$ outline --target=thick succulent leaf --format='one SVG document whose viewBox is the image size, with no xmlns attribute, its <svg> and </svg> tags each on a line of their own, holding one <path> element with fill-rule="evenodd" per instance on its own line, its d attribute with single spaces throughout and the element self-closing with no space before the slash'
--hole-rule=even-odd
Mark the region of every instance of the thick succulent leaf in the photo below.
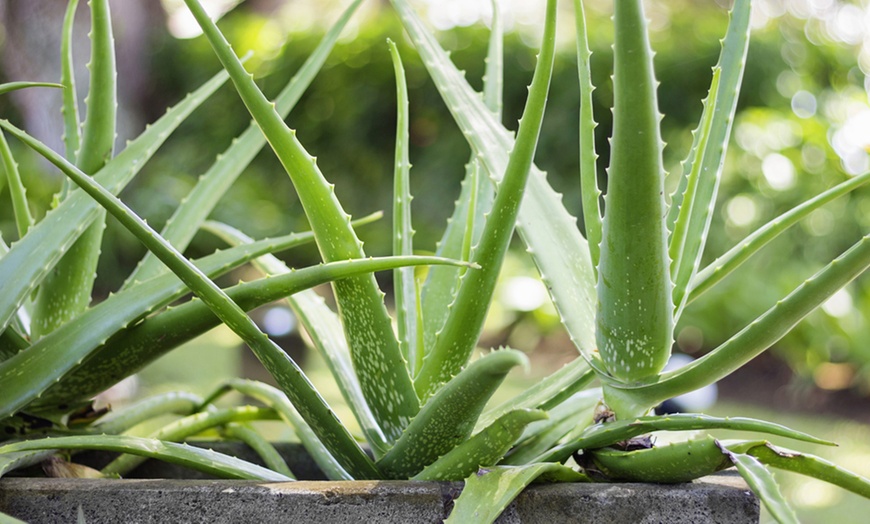
<svg viewBox="0 0 870 524">
<path fill-rule="evenodd" d="M 612 448 L 606 448 L 584 451 L 584 456 L 588 453 L 597 471 L 609 479 L 633 482 L 676 483 L 687 482 L 713 473 L 731 466 L 731 461 L 719 447 L 718 441 L 709 436 L 703 438 L 677 442 L 651 448 L 631 451 L 624 451 Z"/>
<path fill-rule="evenodd" d="M 716 68 L 720 75 L 714 75 L 715 90 L 708 99 L 713 105 L 705 109 L 699 129 L 696 133 L 694 147 L 684 165 L 684 182 L 681 181 L 681 188 L 688 188 L 688 174 L 695 171 L 699 174 L 697 189 L 692 192 L 690 201 L 681 197 L 675 198 L 670 211 L 670 215 L 683 214 L 683 207 L 689 206 L 684 244 L 680 250 L 677 269 L 675 273 L 674 302 L 679 311 L 684 306 L 689 284 L 698 269 L 709 229 L 731 130 L 748 51 L 751 5 L 751 0 L 736 0 L 732 9 L 728 29 L 722 44 L 722 51 Z M 703 121 L 710 118 L 709 135 L 705 136 Z"/>
<path fill-rule="evenodd" d="M 54 450 L 33 450 L 29 451 L 24 451 L 12 452 L 0 454 L 0 477 L 13 470 L 36 465 L 47 459 L 54 454 Z"/>
<path fill-rule="evenodd" d="M 539 137 L 554 62 L 556 14 L 555 1 L 548 1 L 542 45 L 517 137 L 479 243 L 474 250 L 472 261 L 480 265 L 482 270 L 467 272 L 463 275 L 457 296 L 451 307 L 446 323 L 436 337 L 435 346 L 426 354 L 422 368 L 416 378 L 414 384 L 421 399 L 425 399 L 458 372 L 467 361 L 474 349 L 481 332 L 502 263 L 510 242 Z"/>
<path fill-rule="evenodd" d="M 170 423 L 153 433 L 148 438 L 165 442 L 181 442 L 206 430 L 232 422 L 260 420 L 277 420 L 277 414 L 273 409 L 250 406 L 238 406 L 224 409 L 215 409 L 196 413 Z M 146 457 L 136 455 L 122 454 L 107 465 L 101 471 L 104 476 L 124 476 L 144 462 Z"/>
<path fill-rule="evenodd" d="M 13 157 L 4 133 L 0 130 L 0 157 L 6 176 L 6 180 L 12 202 L 12 206 L 19 237 L 23 237 L 32 225 L 34 221 L 27 202 L 26 195 L 26 190 L 21 180 L 20 174 L 18 170 L 18 166 Z"/>
<path fill-rule="evenodd" d="M 598 300 L 596 341 L 606 368 L 617 379 L 628 382 L 655 376 L 667 363 L 673 338 L 673 307 L 665 222 L 663 147 L 659 125 L 661 117 L 658 108 L 652 54 L 648 38 L 647 24 L 641 0 L 628 0 L 615 3 L 614 86 L 613 132 L 598 273 Z M 610 406 L 620 415 L 633 416 L 637 413 L 621 413 L 621 406 Z"/>
<path fill-rule="evenodd" d="M 556 448 L 546 456 L 547 460 L 565 461 L 574 451 L 601 448 L 638 436 L 655 431 L 688 431 L 712 429 L 724 429 L 759 432 L 822 445 L 836 445 L 836 444 L 781 425 L 766 421 L 742 417 L 716 417 L 700 414 L 675 414 L 664 416 L 649 416 L 596 424 L 585 429 L 577 439 Z"/>
<path fill-rule="evenodd" d="M 455 447 L 412 478 L 414 480 L 462 480 L 482 467 L 494 466 L 511 448 L 529 424 L 548 418 L 547 412 L 539 410 L 517 409 L 504 414 L 491 424 L 464 442 Z"/>
<path fill-rule="evenodd" d="M 586 477 L 570 468 L 554 463 L 537 463 L 521 466 L 500 466 L 482 469 L 467 478 L 461 495 L 455 502 L 454 507 L 449 517 L 445 522 L 461 524 L 465 523 L 488 524 L 494 522 L 504 510 L 529 484 L 542 477 L 548 480 L 568 482 L 589 481 Z"/>
<path fill-rule="evenodd" d="M 470 364 L 428 400 L 398 441 L 377 464 L 387 478 L 403 479 L 411 477 L 466 440 L 471 434 L 477 420 L 485 405 L 511 369 L 528 362 L 524 354 L 514 350 L 499 350 L 491 353 Z"/>
<path fill-rule="evenodd" d="M 765 442 L 735 443 L 724 443 L 728 449 L 737 453 L 743 453 L 753 456 L 766 465 L 811 477 L 836 485 L 866 498 L 870 498 L 870 480 L 845 469 L 819 457 L 806 453 L 789 450 Z"/>
<path fill-rule="evenodd" d="M 15 452 L 33 450 L 102 450 L 135 454 L 191 468 L 220 478 L 243 479 L 275 482 L 292 481 L 288 477 L 240 459 L 212 451 L 181 444 L 137 437 L 110 435 L 91 435 L 83 436 L 48 438 L 23 441 L 0 446 L 0 456 Z"/>
<path fill-rule="evenodd" d="M 740 474 L 747 483 L 752 491 L 756 494 L 770 514 L 779 524 L 800 524 L 794 511 L 789 505 L 782 493 L 772 473 L 756 458 L 747 454 L 730 453 L 726 452 Z"/>
<path fill-rule="evenodd" d="M 288 477 L 292 479 L 296 478 L 287 465 L 286 462 L 274 446 L 264 437 L 259 433 L 244 424 L 238 423 L 228 423 L 222 431 L 222 435 L 227 438 L 239 440 L 249 446 L 261 459 L 267 468 Z"/>
<path fill-rule="evenodd" d="M 28 232 L 26 236 L 10 248 L 9 252 L 0 259 L 0 287 L 0 330 L 6 327 L 15 314 L 17 309 L 42 280 L 73 242 L 98 213 L 99 206 L 84 193 L 79 191 L 72 193 Z M 221 72 L 169 111 L 156 122 L 150 126 L 122 152 L 108 163 L 95 177 L 100 184 L 116 194 L 127 184 L 168 136 L 183 122 L 185 118 L 226 81 L 226 72 Z M 15 274 L 15 278 L 4 277 Z"/>
<path fill-rule="evenodd" d="M 352 480 L 352 478 L 340 465 L 321 442 L 306 421 L 302 418 L 284 393 L 269 385 L 250 380 L 234 379 L 228 383 L 228 386 L 249 397 L 254 398 L 276 410 L 281 419 L 291 426 L 299 439 L 321 470 L 330 480 Z"/>
<path fill-rule="evenodd" d="M 362 245 L 350 224 L 350 219 L 337 200 L 334 190 L 321 173 L 314 159 L 304 148 L 264 96 L 233 52 L 229 44 L 197 0 L 184 0 L 197 20 L 221 62 L 230 75 L 242 100 L 266 137 L 291 179 L 313 230 L 323 259 L 327 262 L 344 259 L 365 257 Z M 380 291 L 373 275 L 348 278 L 332 283 L 356 371 L 364 394 L 384 433 L 391 441 L 396 439 L 419 410 L 419 403 Z"/>
<path fill-rule="evenodd" d="M 648 409 L 667 399 L 695 390 L 717 381 L 733 372 L 777 342 L 807 315 L 836 292 L 870 267 L 870 236 L 866 236 L 844 253 L 802 284 L 742 330 L 708 354 L 677 370 L 663 374 L 655 383 L 632 385 L 604 383 L 605 396 L 623 403 L 634 404 L 639 409 Z"/>
<path fill-rule="evenodd" d="M 362 450 L 349 432 L 341 423 L 299 367 L 287 356 L 285 352 L 266 336 L 235 302 L 230 299 L 221 289 L 116 197 L 63 158 L 22 135 L 26 143 L 33 147 L 63 171 L 66 175 L 117 219 L 122 226 L 132 233 L 195 293 L 217 317 L 238 335 L 248 345 L 300 411 L 333 455 L 354 478 L 378 477 L 379 473 L 370 459 Z"/>
<path fill-rule="evenodd" d="M 287 297 L 288 302 L 300 323 L 309 334 L 312 343 L 326 362 L 345 400 L 348 404 L 376 458 L 383 456 L 392 444 L 387 440 L 367 404 L 353 369 L 347 342 L 343 335 L 339 318 L 325 303 L 322 297 L 312 290 L 305 290 Z M 214 223 L 207 223 L 207 229 L 231 245 L 250 243 L 252 239 L 240 231 L 225 225 Z M 271 255 L 266 255 L 255 260 L 254 265 L 268 276 L 276 277 L 292 272 L 282 261 Z"/>
<path fill-rule="evenodd" d="M 693 281 L 687 303 L 690 302 L 718 283 L 758 251 L 793 225 L 823 205 L 858 188 L 870 182 L 870 171 L 852 178 L 828 190 L 784 213 L 759 228 L 705 268 L 697 273 Z"/>
<path fill-rule="evenodd" d="M 81 143 L 75 159 L 76 165 L 88 175 L 94 175 L 112 158 L 116 133 L 117 92 L 114 44 L 108 0 L 92 0 L 88 3 L 91 14 L 91 28 L 89 35 L 91 46 L 89 91 L 86 98 L 87 112 L 83 125 Z M 105 212 L 100 210 L 90 224 L 58 262 L 42 283 L 34 305 L 31 329 L 34 339 L 50 333 L 85 310 L 90 303 L 105 226 Z"/>
<path fill-rule="evenodd" d="M 579 122 L 580 177 L 584 226 L 592 263 L 596 270 L 599 262 L 602 227 L 599 201 L 601 193 L 598 187 L 597 176 L 597 162 L 598 156 L 595 149 L 595 129 L 597 125 L 594 119 L 592 94 L 594 89 L 592 82 L 590 61 L 591 53 L 588 43 L 586 23 L 582 0 L 574 0 L 577 51 L 581 101 Z"/>
<path fill-rule="evenodd" d="M 407 85 L 403 66 L 397 46 L 392 40 L 388 40 L 396 80 L 397 100 L 397 120 L 393 191 L 393 255 L 412 255 L 414 230 L 411 221 L 411 202 L 413 198 L 410 193 L 409 126 L 409 117 Z M 418 345 L 418 333 L 421 328 L 417 311 L 417 287 L 414 268 L 404 267 L 393 271 L 394 297 L 399 345 L 412 377 L 415 373 L 419 354 L 422 350 Z"/>
<path fill-rule="evenodd" d="M 162 236 L 178 249 L 184 251 L 204 221 L 233 183 L 266 143 L 266 138 L 254 121 L 220 156 L 215 162 L 200 178 L 195 186 L 175 210 L 161 232 Z M 323 65 L 342 31 L 363 0 L 355 0 L 344 12 L 330 29 L 296 74 L 291 79 L 275 99 L 275 109 L 282 117 L 286 117 L 299 100 Z M 127 282 L 125 287 L 138 280 L 142 281 L 167 270 L 152 254 L 148 252 Z"/>
<path fill-rule="evenodd" d="M 595 281 L 588 245 L 576 225 L 576 219 L 568 213 L 561 201 L 561 197 L 547 184 L 544 174 L 533 166 L 529 178 L 519 213 L 517 225 L 521 236 L 531 253 L 572 340 L 587 360 L 603 372 L 599 359 L 595 351 L 594 320 L 596 302 Z M 509 153 L 513 148 L 513 138 L 471 87 L 406 0 L 391 0 L 394 7 L 454 119 L 496 183 L 505 171 Z"/>
</svg>

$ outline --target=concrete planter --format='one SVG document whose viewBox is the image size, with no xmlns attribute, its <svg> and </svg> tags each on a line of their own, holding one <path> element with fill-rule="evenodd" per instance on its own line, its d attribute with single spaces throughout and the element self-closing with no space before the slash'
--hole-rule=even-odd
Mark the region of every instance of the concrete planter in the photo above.
<svg viewBox="0 0 870 524">
<path fill-rule="evenodd" d="M 352 482 L 302 481 L 286 483 L 265 483 L 253 481 L 149 479 L 53 479 L 22 477 L 0 478 L 0 510 L 32 524 L 43 523 L 75 522 L 80 507 L 88 524 L 125 522 L 132 523 L 194 522 L 211 523 L 257 522 L 342 523 L 437 523 L 447 517 L 463 483 L 449 482 L 361 481 Z M 720 474 L 688 483 L 668 486 L 630 483 L 618 484 L 543 484 L 530 487 L 504 512 L 497 522 L 502 523 L 723 523 L 746 524 L 759 522 L 759 505 L 740 477 L 732 474 Z M 291 468 L 300 476 L 318 476 L 308 458 L 293 445 L 281 450 L 290 457 Z M 171 476 L 179 472 L 150 461 L 136 475 Z M 96 465 L 105 460 L 99 453 L 90 458 Z"/>
</svg>

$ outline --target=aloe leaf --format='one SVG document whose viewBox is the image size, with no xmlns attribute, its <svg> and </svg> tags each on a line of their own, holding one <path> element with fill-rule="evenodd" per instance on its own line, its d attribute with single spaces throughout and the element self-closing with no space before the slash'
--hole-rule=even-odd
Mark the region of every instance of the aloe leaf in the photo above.
<svg viewBox="0 0 870 524">
<path fill-rule="evenodd" d="M 491 424 L 496 419 L 511 410 L 519 408 L 548 410 L 586 387 L 594 379 L 594 374 L 584 360 L 576 359 L 557 371 L 545 377 L 526 389 L 520 394 L 496 406 L 485 411 L 478 422 L 478 428 Z M 600 395 L 600 391 L 596 390 L 596 394 Z"/>
<path fill-rule="evenodd" d="M 400 479 L 412 477 L 467 439 L 471 434 L 476 422 L 486 403 L 511 369 L 527 363 L 526 355 L 514 350 L 499 350 L 491 353 L 470 364 L 428 400 L 397 442 L 376 464 L 388 478 Z"/>
<path fill-rule="evenodd" d="M 763 247 L 790 227 L 823 205 L 864 185 L 870 181 L 870 172 L 849 179 L 784 213 L 756 230 L 704 269 L 698 272 L 692 283 L 688 302 L 690 302 L 718 283 Z"/>
<path fill-rule="evenodd" d="M 34 222 L 26 198 L 26 190 L 23 184 L 18 170 L 18 166 L 13 157 L 4 133 L 0 130 L 0 157 L 6 174 L 6 178 L 12 202 L 12 206 L 19 237 L 23 237 Z"/>
<path fill-rule="evenodd" d="M 743 453 L 753 456 L 765 465 L 815 478 L 838 486 L 866 498 L 870 498 L 870 480 L 838 466 L 822 458 L 809 454 L 790 450 L 775 446 L 767 442 L 754 442 L 750 443 L 725 444 L 729 450 L 739 453 Z"/>
<path fill-rule="evenodd" d="M 346 472 L 321 442 L 315 433 L 290 402 L 285 394 L 279 390 L 265 384 L 250 380 L 235 379 L 228 382 L 228 386 L 247 396 L 258 400 L 276 411 L 282 420 L 291 426 L 299 439 L 321 470 L 330 480 L 353 480 L 351 476 Z"/>
<path fill-rule="evenodd" d="M 0 512 L 0 524 L 26 524 L 25 522 L 18 519 L 2 512 Z"/>
<path fill-rule="evenodd" d="M 693 191 L 690 202 L 678 197 L 672 204 L 670 214 L 683 213 L 683 206 L 689 206 L 684 245 L 680 251 L 678 269 L 675 274 L 674 303 L 680 311 L 685 304 L 685 297 L 693 277 L 699 266 L 705 245 L 729 139 L 748 50 L 751 4 L 750 0 L 737 0 L 730 13 L 730 23 L 722 45 L 722 50 L 716 70 L 720 71 L 715 93 L 711 92 L 710 99 L 716 100 L 712 107 L 706 109 L 695 138 L 695 145 L 684 165 L 684 173 L 699 172 L 697 189 Z M 703 136 L 703 120 L 710 118 L 709 136 Z M 681 187 L 688 187 L 688 179 L 684 185 L 681 181 Z M 696 162 L 701 162 L 701 166 L 695 166 Z"/>
<path fill-rule="evenodd" d="M 90 73 L 89 91 L 86 100 L 87 112 L 83 125 L 82 137 L 75 163 L 86 174 L 92 175 L 99 171 L 113 155 L 116 127 L 117 96 L 114 45 L 108 0 L 93 0 L 89 2 L 91 14 L 91 57 L 88 66 Z M 100 210 L 90 224 L 42 282 L 33 310 L 32 331 L 34 337 L 38 338 L 53 331 L 85 310 L 90 303 L 105 225 L 105 212 Z"/>
<path fill-rule="evenodd" d="M 288 477 L 292 479 L 296 478 L 287 465 L 286 462 L 277 450 L 270 442 L 257 432 L 243 424 L 237 423 L 228 423 L 222 432 L 224 436 L 230 439 L 236 439 L 243 442 L 256 452 L 267 468 Z"/>
<path fill-rule="evenodd" d="M 556 13 L 555 1 L 548 1 L 541 49 L 520 125 L 517 138 L 478 245 L 471 259 L 482 267 L 480 271 L 467 272 L 463 275 L 459 290 L 443 329 L 438 333 L 435 346 L 427 354 L 414 384 L 419 396 L 425 399 L 458 372 L 470 356 L 480 335 L 491 298 L 502 263 L 510 242 L 539 137 L 554 61 Z"/>
<path fill-rule="evenodd" d="M 73 242 L 98 213 L 99 206 L 82 192 L 74 192 L 51 211 L 0 259 L 0 275 L 15 275 L 15 278 L 0 278 L 0 330 L 8 325 L 18 308 L 56 263 Z M 119 192 L 132 178 L 168 136 L 195 109 L 227 80 L 226 73 L 221 72 L 170 110 L 155 123 L 147 127 L 145 131 L 96 175 L 94 179 L 114 193 Z"/>
<path fill-rule="evenodd" d="M 152 439 L 164 442 L 181 442 L 206 430 L 232 422 L 259 420 L 273 420 L 277 418 L 275 411 L 269 408 L 261 408 L 250 406 L 239 406 L 225 409 L 216 409 L 193 414 L 168 424 L 148 437 Z M 105 476 L 122 476 L 127 474 L 145 461 L 147 457 L 134 455 L 122 454 L 103 468 L 100 472 Z"/>
<path fill-rule="evenodd" d="M 414 230 L 411 221 L 411 202 L 413 198 L 410 193 L 410 163 L 408 151 L 409 133 L 408 96 L 404 68 L 396 45 L 392 40 L 388 40 L 396 80 L 397 102 L 397 114 L 393 198 L 393 255 L 412 255 Z M 417 353 L 423 349 L 417 346 L 419 325 L 416 313 L 417 289 L 414 268 L 405 267 L 394 270 L 393 274 L 394 296 L 399 344 L 412 377 L 416 372 Z"/>
<path fill-rule="evenodd" d="M 617 399 L 621 402 L 650 407 L 675 396 L 695 390 L 717 381 L 733 372 L 777 342 L 808 314 L 839 290 L 870 267 L 870 236 L 866 236 L 842 255 L 812 276 L 750 324 L 708 354 L 677 370 L 663 374 L 655 383 L 632 385 L 604 383 L 605 394 Z"/>
<path fill-rule="evenodd" d="M 61 450 L 102 450 L 135 454 L 187 467 L 222 478 L 230 478 L 278 482 L 291 481 L 288 477 L 254 464 L 223 454 L 186 445 L 138 437 L 111 435 L 90 435 L 83 436 L 47 438 L 23 441 L 0 446 L 0 456 L 13 452 L 44 449 Z"/>
<path fill-rule="evenodd" d="M 588 481 L 586 477 L 570 468 L 554 463 L 538 463 L 521 466 L 500 466 L 482 469 L 467 478 L 461 495 L 455 502 L 453 509 L 445 523 L 471 523 L 488 524 L 494 522 L 509 504 L 531 483 L 540 477 L 549 477 L 553 480 L 569 482 Z"/>
<path fill-rule="evenodd" d="M 614 85 L 613 134 L 598 273 L 598 309 L 596 319 L 598 349 L 609 372 L 620 381 L 633 381 L 656 375 L 668 361 L 673 335 L 673 308 L 665 223 L 663 145 L 660 135 L 656 88 L 651 48 L 648 41 L 647 24 L 641 0 L 632 0 L 615 3 Z"/>
<path fill-rule="evenodd" d="M 575 219 L 565 209 L 560 196 L 547 184 L 544 174 L 533 166 L 529 178 L 517 222 L 520 235 L 531 253 L 569 335 L 583 357 L 592 365 L 606 375 L 596 351 L 594 318 L 596 302 L 595 279 L 587 242 L 577 228 Z M 514 148 L 512 136 L 489 110 L 452 62 L 406 0 L 392 0 L 393 4 L 409 37 L 416 47 L 429 73 L 453 117 L 496 182 L 505 171 L 509 152 Z"/>
<path fill-rule="evenodd" d="M 339 318 L 325 303 L 322 297 L 312 290 L 305 290 L 287 297 L 288 302 L 300 323 L 309 334 L 312 343 L 325 360 L 343 396 L 354 415 L 362 431 L 376 458 L 380 458 L 391 446 L 367 404 L 353 369 L 347 342 L 342 332 Z M 231 227 L 214 223 L 207 223 L 205 228 L 231 245 L 249 243 L 253 241 L 243 233 Z M 270 254 L 254 260 L 254 265 L 268 276 L 277 277 L 291 272 L 283 262 Z"/>
<path fill-rule="evenodd" d="M 601 192 L 598 186 L 596 165 L 598 157 L 595 147 L 595 129 L 598 125 L 594 119 L 592 94 L 594 90 L 591 78 L 590 58 L 592 53 L 589 48 L 584 10 L 582 0 L 574 0 L 578 70 L 581 102 L 579 119 L 580 161 L 580 176 L 584 225 L 593 267 L 597 269 L 600 255 L 600 244 L 602 236 L 602 225 L 599 201 Z"/>
<path fill-rule="evenodd" d="M 54 454 L 53 450 L 33 450 L 31 451 L 23 451 L 0 454 L 0 477 L 13 470 L 36 465 L 40 463 Z"/>
<path fill-rule="evenodd" d="M 62 27 L 61 52 L 61 83 L 64 88 L 62 99 L 62 111 L 64 127 L 64 133 L 63 137 L 66 158 L 73 161 L 81 143 L 79 112 L 76 89 L 72 46 L 73 38 L 73 29 L 76 9 L 78 5 L 78 0 L 69 0 Z M 64 198 L 68 193 L 70 181 L 64 180 Z"/>
<path fill-rule="evenodd" d="M 718 441 L 712 437 L 706 436 L 702 438 L 677 442 L 651 448 L 631 451 L 624 451 L 612 448 L 604 448 L 588 451 L 596 469 L 611 480 L 618 480 L 634 482 L 673 483 L 687 482 L 713 473 L 731 466 L 731 462 L 719 447 Z"/>
<path fill-rule="evenodd" d="M 8 93 L 12 91 L 33 87 L 43 87 L 64 88 L 63 84 L 44 82 L 36 82 L 19 81 L 0 84 L 0 95 Z"/>
<path fill-rule="evenodd" d="M 122 433 L 147 420 L 156 417 L 172 413 L 174 414 L 189 415 L 199 408 L 203 403 L 203 399 L 199 396 L 188 392 L 174 391 L 152 396 L 135 403 L 121 410 L 112 412 L 98 420 L 90 427 L 97 432 L 108 434 L 117 434 Z"/>
<path fill-rule="evenodd" d="M 243 310 L 206 276 L 112 194 L 63 158 L 40 145 L 22 134 L 21 138 L 52 162 L 118 220 L 120 224 L 130 231 L 196 294 L 218 318 L 237 334 L 248 345 L 300 411 L 330 451 L 355 478 L 377 477 L 379 473 L 369 458 L 338 419 L 298 366 L 277 345 L 261 332 Z M 0 419 L 5 414 L 0 410 Z"/>
<path fill-rule="evenodd" d="M 478 243 L 486 220 L 486 214 L 490 211 L 496 190 L 482 162 L 472 153 L 461 186 L 460 195 L 454 206 L 454 211 L 436 248 L 436 253 L 441 256 L 469 260 L 472 247 Z M 421 293 L 424 351 L 428 351 L 434 346 L 437 333 L 443 326 L 449 314 L 449 306 L 454 301 L 460 282 L 461 273 L 451 268 L 432 267 L 429 271 Z M 483 103 L 494 114 L 497 121 L 501 121 L 503 105 L 504 31 L 498 1 L 492 1 L 493 10 L 484 77 Z"/>
<path fill-rule="evenodd" d="M 540 410 L 517 409 L 504 414 L 494 422 L 429 465 L 411 479 L 414 480 L 461 480 L 474 473 L 481 467 L 492 467 L 507 453 L 529 424 L 548 418 L 547 413 Z"/>
<path fill-rule="evenodd" d="M 775 423 L 743 417 L 715 417 L 699 414 L 675 414 L 666 416 L 649 416 L 626 420 L 595 424 L 586 428 L 576 440 L 555 448 L 546 456 L 547 460 L 563 461 L 577 450 L 602 448 L 638 436 L 655 431 L 687 431 L 713 429 L 724 429 L 759 432 L 817 444 L 836 446 L 836 444 Z"/>
<path fill-rule="evenodd" d="M 799 524 L 799 520 L 780 490 L 772 473 L 756 458 L 747 454 L 734 453 L 725 451 L 743 478 L 765 506 L 772 517 L 780 524 Z"/>
<path fill-rule="evenodd" d="M 197 183 L 175 210 L 160 233 L 180 251 L 184 251 L 201 225 L 233 183 L 266 143 L 266 138 L 253 120 L 248 128 L 220 155 L 212 166 L 202 175 Z M 289 114 L 321 68 L 345 26 L 359 6 L 362 0 L 355 0 L 343 13 L 327 33 L 299 70 L 275 99 L 275 109 L 283 118 Z M 128 286 L 137 281 L 144 281 L 166 269 L 152 254 L 148 252 L 124 285 Z"/>
<path fill-rule="evenodd" d="M 184 0 L 202 28 L 223 66 L 229 73 L 241 98 L 260 127 L 291 179 L 313 230 L 324 261 L 365 257 L 362 246 L 349 222 L 349 218 L 336 198 L 333 187 L 325 180 L 314 159 L 303 147 L 258 88 L 216 26 L 196 0 Z M 396 439 L 419 410 L 419 403 L 383 300 L 383 295 L 372 275 L 349 278 L 332 283 L 356 371 L 364 394 L 384 433 L 391 441 Z"/>
<path fill-rule="evenodd" d="M 17 387 L 9 386 L 4 400 L 21 408 L 33 401 L 42 408 L 59 403 L 67 404 L 73 398 L 89 398 L 133 373 L 162 354 L 159 348 L 171 348 L 169 340 L 163 340 L 163 345 L 157 342 L 150 346 L 128 346 L 109 343 L 103 347 L 109 337 L 153 311 L 186 293 L 186 288 L 173 274 L 150 280 L 147 284 L 113 295 L 82 314 L 73 322 L 68 323 L 15 356 L 15 360 L 0 365 L 0 375 L 16 376 L 23 373 L 27 380 L 16 380 Z M 219 252 L 204 258 L 197 262 L 208 275 L 217 276 L 250 259 L 274 249 L 280 244 L 267 240 L 256 244 Z M 291 244 L 299 242 L 298 236 L 290 235 Z M 70 375 L 63 375 L 72 369 Z"/>
</svg>

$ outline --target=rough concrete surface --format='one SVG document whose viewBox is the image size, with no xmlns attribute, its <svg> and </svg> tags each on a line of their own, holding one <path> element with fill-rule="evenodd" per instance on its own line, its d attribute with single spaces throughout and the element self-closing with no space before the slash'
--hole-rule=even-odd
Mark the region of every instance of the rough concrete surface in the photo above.
<svg viewBox="0 0 870 524">
<path fill-rule="evenodd" d="M 449 513 L 453 500 L 461 491 L 462 483 L 374 481 L 342 482 L 304 481 L 285 483 L 215 480 L 134 480 L 3 478 L 0 482 L 0 510 L 30 523 L 75 523 L 80 506 L 88 524 L 117 523 L 236 523 L 259 522 L 326 523 L 440 523 Z M 560 484 L 536 485 L 527 489 L 498 519 L 498 523 L 582 523 L 703 524 L 707 523 L 736 524 L 758 523 L 759 504 L 738 476 L 725 474 L 705 478 L 691 483 L 667 486 L 642 484 Z"/>
</svg>

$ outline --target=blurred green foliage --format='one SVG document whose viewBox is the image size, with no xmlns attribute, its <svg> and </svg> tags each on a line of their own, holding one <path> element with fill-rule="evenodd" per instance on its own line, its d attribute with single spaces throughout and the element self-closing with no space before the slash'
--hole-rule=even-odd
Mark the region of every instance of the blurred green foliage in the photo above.
<svg viewBox="0 0 870 524">
<path fill-rule="evenodd" d="M 846 178 L 841 155 L 835 150 L 836 132 L 856 111 L 867 110 L 867 79 L 857 64 L 855 48 L 814 38 L 814 23 L 784 14 L 755 31 L 706 257 L 709 262 L 759 225 Z M 395 87 L 386 37 L 399 41 L 410 89 L 415 241 L 420 250 L 434 249 L 457 194 L 470 151 L 391 13 L 370 17 L 351 40 L 340 43 L 288 120 L 335 188 L 346 209 L 355 216 L 390 208 L 395 121 Z M 693 354 L 714 346 L 726 338 L 870 230 L 870 190 L 860 190 L 825 207 L 784 235 L 752 262 L 689 307 L 677 332 L 680 349 Z M 668 168 L 673 174 L 688 150 L 727 20 L 720 5 L 683 0 L 656 4 L 667 12 L 653 11 L 657 71 Z M 815 313 L 779 344 L 775 351 L 794 369 L 798 381 L 870 393 L 870 279 L 860 279 L 826 309 Z M 161 225 L 208 165 L 249 122 L 234 91 L 226 86 L 177 132 L 122 197 L 153 224 Z M 257 158 L 212 216 L 259 237 L 307 228 L 290 183 L 268 149 Z M 580 217 L 577 145 L 578 96 L 574 44 L 569 41 L 559 52 L 537 160 L 572 212 Z M 219 68 L 203 38 L 179 41 L 163 31 L 151 49 L 150 88 L 138 109 L 149 122 Z M 593 2 L 589 10 L 595 94 L 600 180 L 604 184 L 610 122 L 610 24 L 606 4 Z M 275 94 L 319 42 L 319 33 L 294 33 L 279 53 L 249 62 L 266 94 Z M 515 129 L 536 56 L 519 33 L 510 33 L 506 41 L 505 124 Z M 488 30 L 479 25 L 444 31 L 442 41 L 473 84 L 480 86 Z M 117 258 L 99 270 L 104 292 L 114 289 L 126 275 L 110 273 L 108 267 L 132 267 L 143 251 L 136 241 L 110 224 L 104 252 Z M 263 50 L 260 35 L 266 19 L 243 5 L 228 14 L 221 24 L 239 52 Z M 14 143 L 34 208 L 46 204 L 60 182 Z M 388 220 L 360 231 L 370 254 L 385 254 L 390 247 Z M 1 205 L 0 230 L 7 242 L 15 238 L 10 206 Z M 203 234 L 192 249 L 194 253 L 212 250 L 215 244 Z M 312 250 L 297 255 L 296 265 L 313 262 L 318 255 Z M 14 115 L 9 100 L 0 99 L 2 113 Z M 828 359 L 841 367 L 819 366 Z M 860 150 L 851 163 L 860 167 Z M 9 198 L 0 184 L 0 200 Z"/>
</svg>

